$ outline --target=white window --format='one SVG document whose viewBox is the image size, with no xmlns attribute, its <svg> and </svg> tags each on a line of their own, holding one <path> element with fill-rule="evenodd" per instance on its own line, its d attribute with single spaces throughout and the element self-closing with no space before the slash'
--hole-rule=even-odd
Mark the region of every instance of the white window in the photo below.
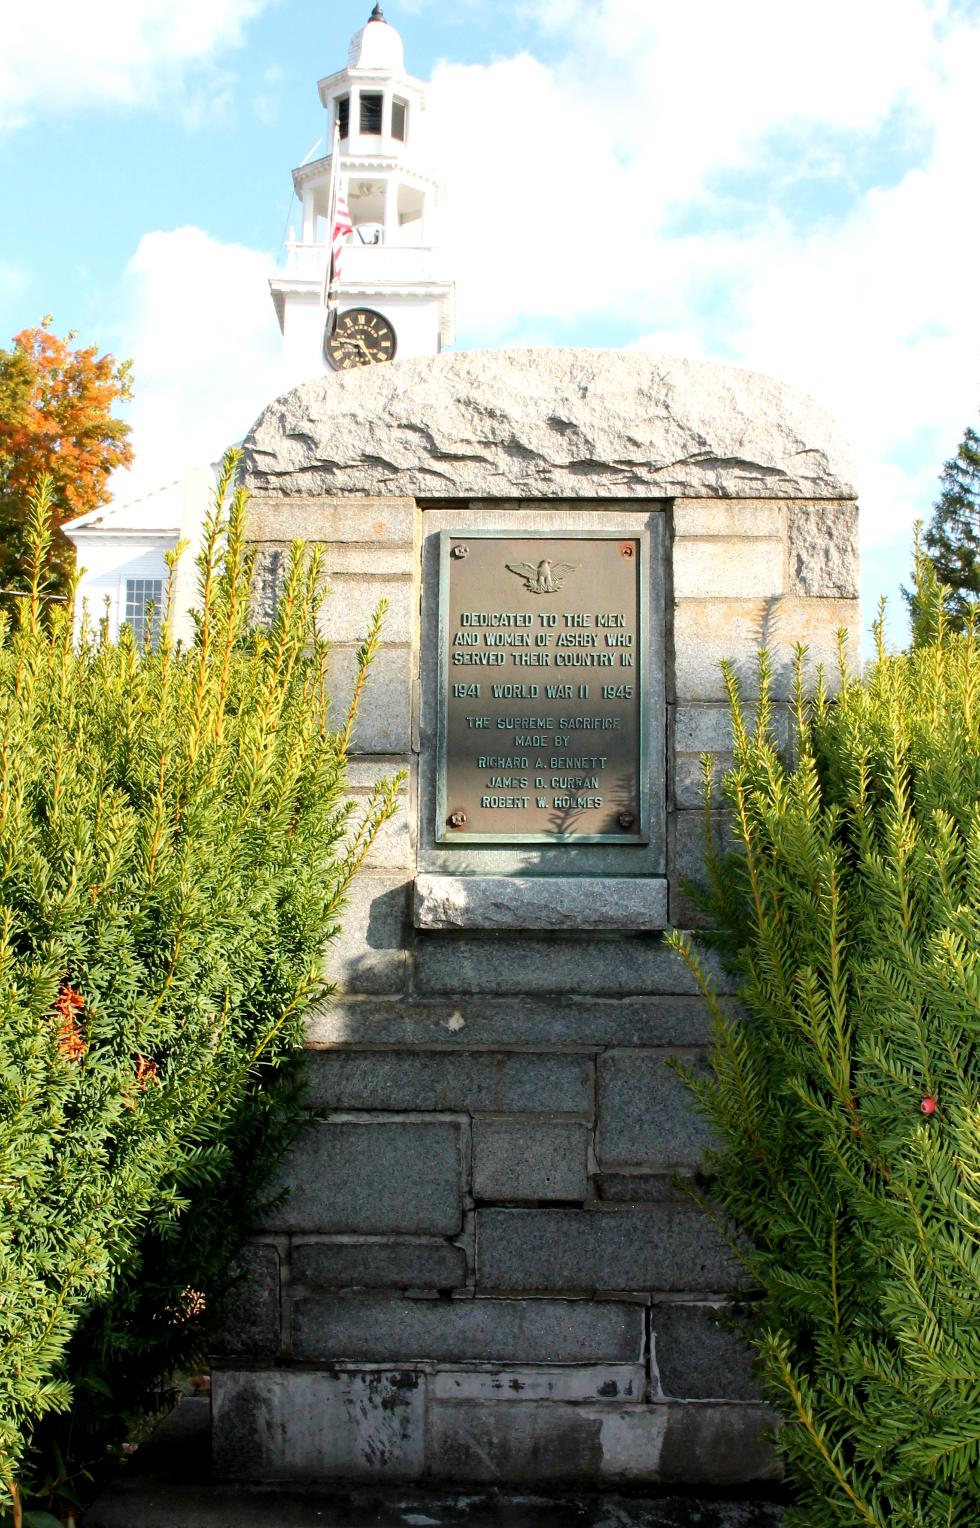
<svg viewBox="0 0 980 1528">
<path fill-rule="evenodd" d="M 142 647 L 146 639 L 149 623 L 152 619 L 151 640 L 158 638 L 162 623 L 163 578 L 134 578 L 126 580 L 124 620 L 132 629 L 136 643 Z"/>
</svg>

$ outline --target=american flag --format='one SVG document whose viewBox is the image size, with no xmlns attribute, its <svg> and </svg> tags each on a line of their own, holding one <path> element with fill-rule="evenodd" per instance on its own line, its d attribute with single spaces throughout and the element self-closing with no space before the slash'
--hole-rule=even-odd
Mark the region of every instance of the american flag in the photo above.
<svg viewBox="0 0 980 1528">
<path fill-rule="evenodd" d="M 346 239 L 354 231 L 344 191 L 339 189 L 337 194 L 334 223 L 332 234 L 331 279 L 330 284 L 340 284 L 342 252 Z"/>
</svg>

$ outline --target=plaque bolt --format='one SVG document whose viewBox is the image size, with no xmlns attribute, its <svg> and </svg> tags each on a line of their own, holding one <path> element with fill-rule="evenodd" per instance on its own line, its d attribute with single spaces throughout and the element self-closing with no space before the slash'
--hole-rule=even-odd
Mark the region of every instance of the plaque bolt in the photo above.
<svg viewBox="0 0 980 1528">
<path fill-rule="evenodd" d="M 451 556 L 455 559 L 460 559 L 465 558 L 468 554 L 469 548 L 465 545 L 459 544 L 455 544 L 452 548 Z"/>
<path fill-rule="evenodd" d="M 625 811 L 618 814 L 617 822 L 622 829 L 627 830 L 633 827 L 635 823 L 635 815 L 631 812 Z"/>
<path fill-rule="evenodd" d="M 466 825 L 467 819 L 465 812 L 456 809 L 449 817 L 449 825 L 454 828 L 460 828 Z"/>
<path fill-rule="evenodd" d="M 621 554 L 627 558 L 632 558 L 634 554 L 634 548 L 632 544 L 628 543 L 621 546 Z"/>
</svg>

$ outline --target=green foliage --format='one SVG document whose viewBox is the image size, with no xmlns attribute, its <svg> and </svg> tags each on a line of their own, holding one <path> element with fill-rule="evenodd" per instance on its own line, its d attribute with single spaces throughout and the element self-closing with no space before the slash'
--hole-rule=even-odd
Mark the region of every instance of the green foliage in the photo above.
<svg viewBox="0 0 980 1528">
<path fill-rule="evenodd" d="M 939 581 L 948 587 L 947 614 L 952 628 L 963 629 L 980 600 L 980 435 L 972 428 L 967 428 L 955 456 L 945 463 L 940 479 L 941 493 L 935 505 L 924 536 L 924 547 L 932 561 Z M 914 617 L 916 606 L 916 595 L 907 595 Z"/>
<path fill-rule="evenodd" d="M 792 1522 L 808 1528 L 869 1524 L 901 1528 L 965 1528 L 980 1521 L 980 643 L 948 631 L 939 584 L 927 576 L 920 587 L 919 642 L 907 655 L 886 655 L 879 630 L 878 658 L 864 682 L 843 672 L 835 700 L 822 683 L 807 697 L 798 678 L 794 703 L 796 763 L 785 764 L 773 739 L 771 675 L 763 655 L 760 710 L 750 726 L 733 672 L 726 673 L 736 732 L 734 765 L 723 786 L 743 851 L 712 863 L 712 908 L 741 977 L 742 1016 L 728 1015 L 710 992 L 685 935 L 673 939 L 708 992 L 715 1016 L 711 1074 L 690 1084 L 718 1133 L 719 1149 L 709 1158 L 709 1197 L 732 1222 L 748 1289 L 762 1291 L 752 1311 L 766 1391 L 784 1418 L 778 1440 L 796 1496 Z"/>
<path fill-rule="evenodd" d="M 55 1413 L 71 1416 L 73 1376 L 83 1399 L 113 1408 L 159 1391 L 172 1363 L 200 1341 L 201 1275 L 214 1289 L 280 1143 L 289 1141 L 291 1079 L 273 1084 L 302 1036 L 304 1009 L 324 990 L 320 952 L 335 929 L 346 888 L 394 804 L 399 780 L 383 782 L 358 814 L 344 800 L 344 771 L 353 715 L 331 730 L 325 687 L 325 647 L 316 630 L 321 578 L 318 557 L 295 546 L 275 623 L 266 633 L 250 629 L 244 494 L 228 495 L 236 461 L 230 455 L 201 553 L 198 640 L 188 652 L 171 645 L 166 618 L 157 651 L 85 629 L 76 647 L 69 609 L 46 606 L 42 592 L 50 522 L 49 494 L 34 496 L 29 596 L 0 627 L 0 1506 L 16 1501 L 30 1443 Z M 360 655 L 361 683 L 378 642 L 379 611 Z M 49 1433 L 42 1469 L 50 1473 L 66 1437 Z M 85 1435 L 84 1405 L 73 1420 Z"/>
</svg>

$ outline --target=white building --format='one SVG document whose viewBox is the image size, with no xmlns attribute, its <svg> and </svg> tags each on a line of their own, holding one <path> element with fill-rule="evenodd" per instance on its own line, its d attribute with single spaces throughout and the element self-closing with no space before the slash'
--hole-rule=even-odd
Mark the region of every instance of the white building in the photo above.
<svg viewBox="0 0 980 1528">
<path fill-rule="evenodd" d="M 283 338 L 286 375 L 297 384 L 333 368 L 361 364 L 367 357 L 360 339 L 344 348 L 343 332 L 366 335 L 375 360 L 434 355 L 454 340 L 454 289 L 440 262 L 438 248 L 444 187 L 431 167 L 426 136 L 425 91 L 422 82 L 405 73 L 402 39 L 376 5 L 368 22 L 352 37 L 346 68 L 319 80 L 318 91 L 326 116 L 324 141 L 332 152 L 292 171 L 294 188 L 302 207 L 302 238 L 288 241 L 284 268 L 269 282 Z M 335 198 L 345 194 L 354 231 L 342 253 L 341 280 L 336 289 L 340 341 L 328 355 L 324 285 L 329 272 Z M 380 315 L 394 336 L 390 347 L 371 346 L 371 327 L 344 324 L 343 315 L 364 312 Z"/>
<path fill-rule="evenodd" d="M 349 45 L 347 67 L 319 80 L 319 96 L 326 113 L 326 142 L 337 150 L 293 170 L 293 184 L 302 207 L 302 239 L 287 242 L 284 266 L 269 282 L 283 338 L 284 385 L 293 386 L 332 369 L 437 353 L 454 339 L 454 287 L 444 276 L 437 250 L 444 187 L 430 167 L 426 148 L 424 84 L 405 73 L 402 38 L 384 19 L 380 3 Z M 192 468 L 177 481 L 130 503 L 114 501 L 61 527 L 74 545 L 81 574 L 77 620 L 85 605 L 92 621 L 107 619 L 112 640 L 127 621 L 141 637 L 150 603 L 159 613 L 167 585 L 165 554 L 185 538 L 196 544 L 214 484 L 214 470 Z M 328 315 L 325 300 L 336 192 L 346 195 L 353 231 L 342 252 L 341 279 L 331 292 L 335 314 Z M 182 558 L 175 595 L 174 633 L 187 641 L 192 633 L 187 613 L 196 600 L 192 549 Z"/>
<path fill-rule="evenodd" d="M 190 641 L 193 634 L 188 612 L 194 603 L 196 575 L 194 557 L 216 478 L 212 469 L 192 467 L 180 479 L 131 502 L 111 502 L 61 526 L 76 548 L 76 561 L 82 572 L 76 605 L 76 633 L 86 618 L 93 627 L 105 619 L 111 641 L 117 639 L 122 623 L 130 624 L 138 641 L 143 639 L 149 620 L 159 621 L 162 614 L 169 575 L 165 556 L 182 540 L 190 543 L 179 565 L 175 586 L 172 630 L 175 640 Z"/>
</svg>

